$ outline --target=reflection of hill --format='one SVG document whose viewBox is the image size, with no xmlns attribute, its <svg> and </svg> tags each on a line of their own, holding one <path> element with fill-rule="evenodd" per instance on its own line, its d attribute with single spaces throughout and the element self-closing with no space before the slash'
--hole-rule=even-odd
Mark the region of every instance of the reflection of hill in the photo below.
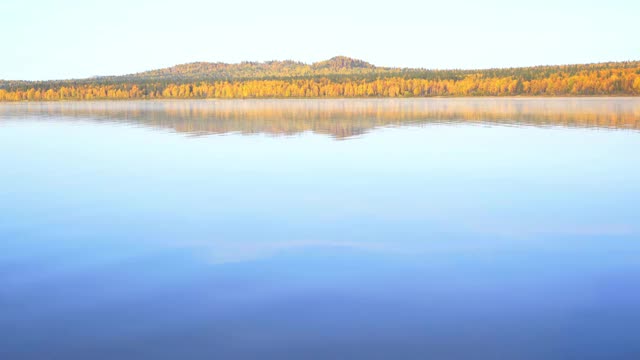
<svg viewBox="0 0 640 360">
<path fill-rule="evenodd" d="M 346 138 L 366 133 L 372 129 L 385 126 L 424 125 L 435 123 L 478 123 L 506 125 L 584 127 L 640 130 L 640 99 L 636 98 L 470 98 L 437 99 L 384 99 L 296 100 L 214 100 L 62 102 L 4 104 L 0 106 L 0 117 L 12 117 L 35 116 L 45 119 L 89 119 L 95 121 L 121 122 L 159 128 L 173 129 L 178 132 L 193 134 L 216 134 L 234 132 L 250 134 L 259 133 L 278 135 L 294 134 L 306 131 L 330 135 L 337 138 Z"/>
</svg>

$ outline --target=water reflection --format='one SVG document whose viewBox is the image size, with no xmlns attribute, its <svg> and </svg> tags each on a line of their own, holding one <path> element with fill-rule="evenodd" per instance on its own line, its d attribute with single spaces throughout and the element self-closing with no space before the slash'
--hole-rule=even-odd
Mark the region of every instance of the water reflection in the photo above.
<svg viewBox="0 0 640 360">
<path fill-rule="evenodd" d="M 7 359 L 413 359 L 639 359 L 640 349 L 640 191 L 638 99 L 505 99 L 190 101 L 1 104 L 0 114 L 0 359 Z M 228 133 L 228 136 L 186 137 L 159 128 L 190 134 Z M 356 141 L 332 141 L 367 133 Z"/>
<path fill-rule="evenodd" d="M 361 135 L 379 127 L 412 125 L 421 126 L 437 123 L 460 124 L 493 124 L 523 126 L 552 126 L 640 130 L 640 98 L 438 98 L 434 99 L 375 99 L 295 100 L 215 100 L 60 102 L 0 104 L 0 118 L 40 117 L 44 118 L 89 119 L 93 121 L 105 121 L 122 122 L 192 134 L 221 134 L 228 133 L 290 135 L 308 131 L 321 134 L 326 134 L 339 139 Z"/>
</svg>

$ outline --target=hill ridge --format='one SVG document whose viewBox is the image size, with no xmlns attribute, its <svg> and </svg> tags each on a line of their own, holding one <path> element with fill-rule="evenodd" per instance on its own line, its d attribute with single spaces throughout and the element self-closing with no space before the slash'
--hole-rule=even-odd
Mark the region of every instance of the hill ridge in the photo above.
<svg viewBox="0 0 640 360">
<path fill-rule="evenodd" d="M 180 64 L 162 68 L 124 75 L 111 75 L 99 77 L 104 79 L 125 78 L 129 79 L 140 78 L 155 79 L 159 80 L 169 78 L 194 79 L 192 78 L 214 79 L 257 78 L 292 77 L 311 76 L 327 76 L 336 74 L 355 73 L 367 73 L 389 69 L 384 67 L 379 67 L 362 60 L 345 56 L 336 56 L 326 60 L 310 63 L 292 60 L 244 61 L 236 63 L 214 62 L 198 61 Z"/>
</svg>

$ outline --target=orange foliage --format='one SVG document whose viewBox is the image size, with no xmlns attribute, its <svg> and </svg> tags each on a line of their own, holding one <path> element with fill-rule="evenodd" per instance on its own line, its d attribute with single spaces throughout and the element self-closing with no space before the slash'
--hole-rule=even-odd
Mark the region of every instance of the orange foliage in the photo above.
<svg viewBox="0 0 640 360">
<path fill-rule="evenodd" d="M 640 95 L 640 65 L 605 69 L 607 70 L 587 68 L 572 75 L 559 71 L 543 77 L 535 77 L 528 80 L 524 77 L 490 77 L 480 73 L 467 75 L 459 79 L 437 79 L 409 78 L 396 76 L 386 78 L 333 80 L 326 78 L 271 80 L 265 79 L 221 81 L 195 81 L 191 83 L 167 83 L 155 82 L 96 84 L 65 84 L 44 89 L 40 87 L 8 89 L 0 89 L 0 101 L 40 101 L 63 100 L 124 99 L 195 98 L 311 98 L 350 97 L 419 97 L 442 96 L 511 96 L 518 95 L 541 96 L 602 95 Z"/>
</svg>

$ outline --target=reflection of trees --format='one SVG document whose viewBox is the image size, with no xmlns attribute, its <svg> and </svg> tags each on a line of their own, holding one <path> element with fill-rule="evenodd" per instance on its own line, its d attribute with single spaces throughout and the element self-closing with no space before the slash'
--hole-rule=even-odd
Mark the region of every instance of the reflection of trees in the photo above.
<svg viewBox="0 0 640 360">
<path fill-rule="evenodd" d="M 479 99 L 389 99 L 325 100 L 226 100 L 98 102 L 34 103 L 5 104 L 0 107 L 0 116 L 9 117 L 36 116 L 46 119 L 62 118 L 120 122 L 170 129 L 180 132 L 194 134 L 216 134 L 234 132 L 251 134 L 260 133 L 279 135 L 294 134 L 306 131 L 332 135 L 337 138 L 345 138 L 361 134 L 378 127 L 399 125 L 425 125 L 433 123 L 479 123 L 513 125 L 581 127 L 623 129 L 640 129 L 640 99 L 632 98 L 485 98 Z"/>
</svg>

